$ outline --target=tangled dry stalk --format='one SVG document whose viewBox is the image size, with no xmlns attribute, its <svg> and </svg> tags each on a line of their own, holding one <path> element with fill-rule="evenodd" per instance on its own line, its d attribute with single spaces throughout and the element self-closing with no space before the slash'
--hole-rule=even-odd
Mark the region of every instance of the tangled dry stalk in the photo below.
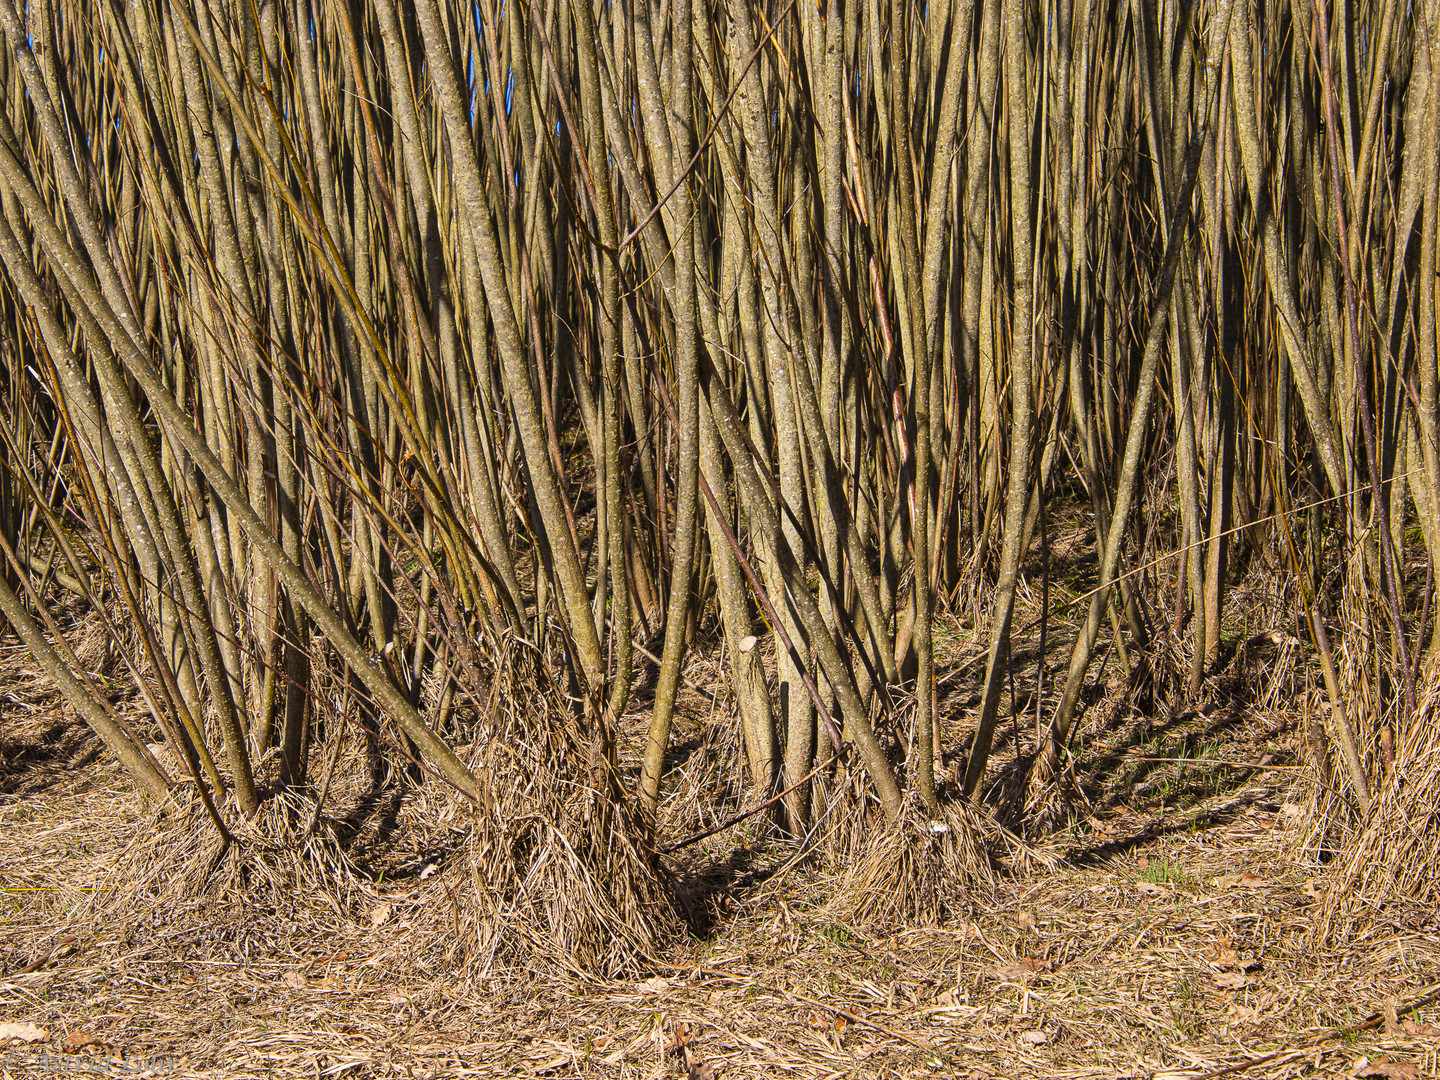
<svg viewBox="0 0 1440 1080">
<path fill-rule="evenodd" d="M 481 783 L 465 864 L 471 881 L 457 904 L 457 932 L 475 940 L 471 958 L 483 975 L 496 966 L 548 964 L 558 969 L 610 977 L 632 975 L 650 966 L 677 934 L 681 920 L 674 888 L 659 860 L 634 800 L 626 800 L 617 767 L 614 725 L 603 709 L 585 718 L 558 692 L 551 677 L 520 656 L 500 657 L 491 669 L 486 711 L 470 767 Z"/>
</svg>

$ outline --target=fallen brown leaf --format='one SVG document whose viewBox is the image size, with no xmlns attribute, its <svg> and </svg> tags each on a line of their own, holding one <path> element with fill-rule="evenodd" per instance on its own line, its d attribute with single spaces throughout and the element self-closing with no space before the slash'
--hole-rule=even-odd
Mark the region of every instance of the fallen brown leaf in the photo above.
<svg viewBox="0 0 1440 1080">
<path fill-rule="evenodd" d="M 1216 950 L 1214 957 L 1209 961 L 1209 965 L 1215 970 L 1220 971 L 1239 966 L 1239 959 L 1238 952 L 1232 948 L 1221 948 Z"/>
<path fill-rule="evenodd" d="M 42 1043 L 49 1040 L 50 1036 L 49 1031 L 28 1023 L 0 1023 L 0 1045 L 16 1042 L 21 1044 Z"/>
<path fill-rule="evenodd" d="M 1222 989 L 1241 989 L 1248 985 L 1249 977 L 1242 972 L 1220 972 L 1215 974 L 1214 981 L 1217 988 Z"/>
<path fill-rule="evenodd" d="M 1385 1080 L 1418 1080 L 1419 1074 L 1418 1066 L 1409 1062 L 1391 1062 L 1387 1057 L 1382 1057 L 1372 1062 L 1363 1057 L 1359 1059 L 1349 1075 L 1353 1078 L 1379 1077 Z"/>
<path fill-rule="evenodd" d="M 1385 1001 L 1383 1009 L 1384 1015 L 1384 1033 L 1388 1036 L 1397 1036 L 1403 1031 L 1398 1018 L 1398 1000 L 1392 996 Z"/>
<path fill-rule="evenodd" d="M 674 1047 L 681 1057 L 689 1080 L 715 1080 L 716 1074 L 714 1068 L 702 1061 L 690 1046 L 690 1035 L 687 1025 L 679 1021 L 674 1028 L 675 1040 Z M 837 1032 L 841 1029 L 837 1027 Z"/>
</svg>

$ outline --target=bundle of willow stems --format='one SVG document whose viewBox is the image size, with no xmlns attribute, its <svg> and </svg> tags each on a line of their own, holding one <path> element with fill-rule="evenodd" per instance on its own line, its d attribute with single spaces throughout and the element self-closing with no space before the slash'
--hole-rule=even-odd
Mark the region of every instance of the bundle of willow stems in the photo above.
<svg viewBox="0 0 1440 1080">
<path fill-rule="evenodd" d="M 574 818 L 652 843 L 686 650 L 719 640 L 733 688 L 746 783 L 759 799 L 784 789 L 772 826 L 802 837 L 822 811 L 806 778 L 843 756 L 887 821 L 942 820 L 941 800 L 982 797 L 998 723 L 1016 680 L 1034 689 L 1043 728 L 1028 780 L 1037 806 L 1061 769 L 1097 653 L 1113 636 L 1132 662 L 1162 646 L 1182 661 L 1161 692 L 1193 697 L 1223 653 L 1227 587 L 1250 567 L 1281 575 L 1330 704 L 1308 747 L 1340 814 L 1367 815 L 1396 762 L 1415 759 L 1440 529 L 1440 402 L 1436 301 L 1440 165 L 1440 4 L 1433 0 L 946 0 L 921 6 L 894 0 L 375 0 L 0 0 L 0 308 L 0 457 L 0 612 L 148 797 L 187 784 L 222 834 L 279 791 L 323 788 L 326 725 L 342 713 L 367 733 L 375 753 L 485 806 L 491 793 L 458 717 L 477 718 L 495 740 L 535 730 L 494 720 L 495 664 L 523 663 L 557 732 L 555 763 L 614 809 Z M 1094 589 L 1045 618 L 1074 624 L 1068 653 L 1019 671 L 1010 659 L 1017 594 L 1047 572 L 1055 507 L 1093 522 Z M 934 630 L 939 618 L 970 621 L 989 647 L 964 755 L 937 707 Z M 131 716 L 114 706 L 111 676 L 80 665 L 54 610 L 67 592 L 90 604 L 143 708 Z M 654 686 L 642 765 L 620 770 L 615 742 L 636 685 Z M 1339 664 L 1336 635 L 1367 640 L 1366 664 Z"/>
</svg>

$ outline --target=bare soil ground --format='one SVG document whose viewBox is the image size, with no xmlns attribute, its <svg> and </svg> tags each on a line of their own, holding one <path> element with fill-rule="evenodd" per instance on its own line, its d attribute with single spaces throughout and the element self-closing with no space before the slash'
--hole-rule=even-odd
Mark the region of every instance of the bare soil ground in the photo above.
<svg viewBox="0 0 1440 1080">
<path fill-rule="evenodd" d="M 1057 847 L 1065 856 L 1055 869 L 1004 879 L 995 895 L 938 929 L 848 926 L 828 905 L 835 877 L 819 860 L 789 868 L 794 848 L 744 847 L 739 829 L 687 850 L 676 871 L 731 880 L 708 935 L 683 941 L 647 975 L 624 983 L 569 980 L 455 962 L 464 945 L 445 934 L 445 913 L 465 881 L 448 870 L 444 851 L 398 827 L 383 858 L 388 874 L 342 902 L 300 893 L 260 907 L 226 895 L 117 918 L 114 869 L 124 854 L 155 836 L 122 774 L 7 642 L 0 671 L 0 1034 L 0 1078 L 49 1076 L 378 1077 L 548 1076 L 623 1077 L 1142 1077 L 1146 1078 L 1440 1076 L 1440 945 L 1430 924 L 1388 926 L 1381 914 L 1363 938 L 1327 943 L 1316 927 L 1327 880 L 1296 848 L 1299 791 L 1292 714 L 1274 710 L 1261 692 L 1243 709 L 1205 704 L 1163 721 L 1105 701 L 1092 709 L 1078 744 L 1098 785 Z M 720 781 L 728 709 L 692 690 L 673 779 L 697 787 Z M 966 678 L 942 683 L 948 738 L 958 749 L 967 737 Z M 711 819 L 680 799 L 667 833 L 676 837 Z M 974 646 L 957 630 L 945 661 L 960 672 Z M 716 686 L 698 658 L 690 681 Z M 391 808 L 400 824 L 426 808 Z M 1005 724 L 1024 742 L 1024 721 Z"/>
</svg>

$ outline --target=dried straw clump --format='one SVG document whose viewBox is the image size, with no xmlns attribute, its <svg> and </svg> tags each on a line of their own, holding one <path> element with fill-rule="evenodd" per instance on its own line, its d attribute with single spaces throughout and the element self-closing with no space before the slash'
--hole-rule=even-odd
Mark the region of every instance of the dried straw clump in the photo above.
<svg viewBox="0 0 1440 1080">
<path fill-rule="evenodd" d="M 1417 678 L 1420 712 L 1407 721 L 1403 719 L 1402 674 L 1390 649 L 1377 649 L 1375 637 L 1366 630 L 1380 600 L 1369 592 L 1361 544 L 1350 553 L 1338 622 L 1330 637 L 1339 689 L 1338 703 L 1321 690 L 1303 699 L 1303 742 L 1309 768 L 1305 792 L 1300 796 L 1304 809 L 1295 819 L 1296 845 L 1309 857 L 1334 865 L 1340 878 L 1353 881 L 1350 861 L 1361 852 L 1377 853 L 1375 830 L 1402 826 L 1403 818 L 1396 818 L 1396 794 L 1425 777 L 1416 767 L 1425 754 L 1424 741 L 1440 739 L 1433 729 L 1440 690 L 1440 663 L 1431 660 Z M 1344 751 L 1347 731 L 1371 803 L 1367 809 Z M 1327 917 L 1327 924 L 1338 930 L 1349 916 L 1334 922 Z M 1343 903 L 1360 902 L 1358 897 L 1346 896 Z"/>
<path fill-rule="evenodd" d="M 94 897 L 110 917 L 206 898 L 245 902 L 234 909 L 275 911 L 317 902 L 346 917 L 368 893 L 364 875 L 351 864 L 330 819 L 318 813 L 314 800 L 305 794 L 287 790 L 265 801 L 252 820 L 232 815 L 227 823 L 232 840 L 224 841 L 197 799 L 160 808 L 140 822 L 134 839 L 120 855 L 110 874 L 113 887 L 97 888 Z"/>
<path fill-rule="evenodd" d="M 935 926 L 971 908 L 974 902 L 989 895 L 997 883 L 999 855 L 1022 856 L 1027 846 L 997 823 L 992 814 L 962 798 L 943 802 L 935 819 L 913 804 L 908 804 L 901 816 L 874 834 L 855 860 L 839 875 L 829 909 L 841 920 L 854 925 L 887 926 Z"/>
<path fill-rule="evenodd" d="M 1389 931 L 1395 928 L 1420 929 L 1437 927 L 1440 904 L 1440 806 L 1435 797 L 1440 788 L 1440 669 L 1432 668 L 1418 714 L 1410 719 L 1395 747 L 1393 766 L 1377 765 L 1370 811 L 1356 829 L 1337 867 L 1334 886 L 1329 890 L 1323 914 L 1324 930 L 1334 940 L 1347 940 L 1372 929 Z"/>
<path fill-rule="evenodd" d="M 1021 832 L 1026 839 L 1036 843 L 1044 843 L 1076 827 L 1077 822 L 1094 819 L 1093 806 L 1074 777 L 1073 762 L 1067 762 L 1056 774 L 1047 779 L 1041 779 L 1039 773 L 1032 771 L 1026 789 L 1026 808 L 1020 823 Z"/>
<path fill-rule="evenodd" d="M 623 797 L 614 762 L 614 731 L 607 717 L 577 718 L 545 672 L 518 651 L 494 664 L 488 698 L 489 730 L 481 736 L 471 766 L 483 790 L 468 860 L 473 886 L 468 899 L 458 901 L 457 921 L 467 923 L 476 946 L 470 958 L 484 970 L 512 965 L 587 976 L 613 977 L 633 975 L 649 967 L 680 926 L 675 892 L 649 842 L 637 808 Z"/>
</svg>

